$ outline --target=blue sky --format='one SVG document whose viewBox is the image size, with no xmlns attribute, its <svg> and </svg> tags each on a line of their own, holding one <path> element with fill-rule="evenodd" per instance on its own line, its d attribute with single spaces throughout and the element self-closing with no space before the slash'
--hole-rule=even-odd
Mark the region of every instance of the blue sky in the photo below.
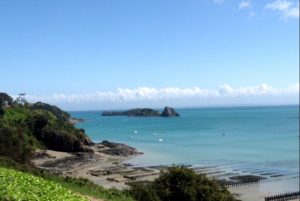
<svg viewBox="0 0 300 201">
<path fill-rule="evenodd" d="M 299 82 L 299 1 L 295 0 L 242 0 L 118 0 L 38 0 L 17 1 L 0 1 L 0 67 L 1 71 L 0 90 L 15 95 L 21 92 L 27 92 L 29 101 L 43 100 L 70 109 L 94 109 L 112 107 L 129 107 L 135 105 L 159 106 L 165 104 L 172 104 L 176 106 L 220 104 L 286 104 L 298 102 Z"/>
</svg>

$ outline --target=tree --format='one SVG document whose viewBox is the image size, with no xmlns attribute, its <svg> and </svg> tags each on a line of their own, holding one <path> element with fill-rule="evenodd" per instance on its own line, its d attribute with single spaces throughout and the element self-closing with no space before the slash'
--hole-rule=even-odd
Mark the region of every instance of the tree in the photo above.
<svg viewBox="0 0 300 201">
<path fill-rule="evenodd" d="M 4 105 L 2 106 L 7 105 L 11 105 L 13 101 L 12 96 L 11 98 L 8 94 L 4 93 L 1 93 L 0 91 L 0 103 L 1 103 Z"/>
<path fill-rule="evenodd" d="M 32 155 L 34 148 L 33 142 L 29 137 L 25 137 L 25 133 L 28 132 L 26 128 L 22 125 L 19 127 L 10 127 L 6 125 L 0 125 L 0 156 L 4 156 L 12 159 L 15 161 L 19 162 L 24 163 L 29 161 Z"/>
<path fill-rule="evenodd" d="M 4 103 L 0 98 L 0 115 L 1 117 L 4 113 L 4 108 L 3 110 L 4 104 Z"/>
<path fill-rule="evenodd" d="M 18 97 L 16 99 L 16 103 L 20 105 L 25 105 L 27 102 L 25 98 L 26 94 L 24 93 L 20 93 Z"/>
</svg>

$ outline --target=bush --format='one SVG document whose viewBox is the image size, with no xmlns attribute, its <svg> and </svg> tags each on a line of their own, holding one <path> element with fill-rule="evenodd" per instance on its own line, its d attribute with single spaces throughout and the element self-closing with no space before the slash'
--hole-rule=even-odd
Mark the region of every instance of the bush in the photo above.
<svg viewBox="0 0 300 201">
<path fill-rule="evenodd" d="M 35 110 L 39 110 L 48 111 L 55 115 L 55 117 L 59 119 L 60 120 L 64 121 L 68 121 L 70 117 L 70 114 L 53 105 L 48 104 L 40 102 L 38 102 L 36 103 L 32 105 L 31 104 L 31 109 Z"/>
<path fill-rule="evenodd" d="M 1 125 L 0 126 L 0 156 L 3 156 L 8 157 L 16 161 L 23 163 L 25 163 L 29 161 L 32 155 L 34 148 L 34 144 L 33 139 L 29 138 L 27 134 L 28 131 L 26 129 L 18 128 L 13 128 Z"/>
<path fill-rule="evenodd" d="M 0 102 L 1 102 L 6 105 L 11 105 L 13 101 L 12 96 L 11 98 L 8 94 L 0 92 Z"/>
<path fill-rule="evenodd" d="M 4 108 L 3 110 L 4 104 L 0 99 L 0 118 L 4 113 Z"/>
<path fill-rule="evenodd" d="M 152 184 L 145 184 L 133 183 L 132 185 L 131 183 L 131 188 L 129 192 L 132 196 L 133 197 L 138 201 L 160 201 L 160 199 L 157 194 L 157 193 L 154 188 Z"/>
<path fill-rule="evenodd" d="M 236 200 L 225 187 L 221 186 L 214 181 L 209 179 L 204 175 L 198 175 L 192 170 L 182 166 L 174 166 L 161 171 L 159 178 L 155 180 L 152 184 L 148 184 L 140 185 L 135 184 L 131 185 L 130 194 L 138 201 L 143 201 L 147 200 L 156 201 L 234 201 Z"/>
</svg>

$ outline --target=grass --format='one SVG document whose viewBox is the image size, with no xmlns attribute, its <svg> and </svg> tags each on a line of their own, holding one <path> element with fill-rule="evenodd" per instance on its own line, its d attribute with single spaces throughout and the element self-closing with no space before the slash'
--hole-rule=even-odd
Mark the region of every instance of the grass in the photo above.
<svg viewBox="0 0 300 201">
<path fill-rule="evenodd" d="M 52 181 L 47 180 L 37 176 L 22 172 L 11 169 L 0 167 L 0 200 L 14 201 L 25 200 L 35 200 L 46 201 L 50 200 L 63 201 L 88 201 L 81 196 L 75 194 L 75 193 L 59 184 Z"/>
<path fill-rule="evenodd" d="M 68 177 L 64 178 L 55 176 L 51 175 L 53 176 L 47 176 L 47 179 L 56 183 L 58 183 L 64 187 L 69 189 L 75 192 L 77 192 L 83 195 L 91 196 L 91 197 L 103 199 L 107 201 L 134 201 L 134 199 L 125 191 L 123 191 L 115 189 L 106 189 L 84 178 L 78 178 Z"/>
<path fill-rule="evenodd" d="M 13 169 L 24 172 L 28 172 L 25 174 L 33 175 L 43 179 L 44 180 L 60 185 L 64 188 L 76 193 L 77 194 L 85 195 L 90 197 L 99 198 L 106 201 L 135 201 L 130 195 L 129 197 L 128 192 L 115 189 L 106 189 L 92 182 L 87 179 L 81 178 L 66 177 L 62 177 L 55 175 L 50 174 L 42 170 L 39 170 L 29 165 L 20 164 L 15 162 L 9 158 L 0 156 L 0 168 L 9 169 Z M 4 200 L 1 197 L 1 190 L 0 193 L 0 200 Z M 2 175 L 0 178 L 0 184 L 2 181 Z"/>
</svg>

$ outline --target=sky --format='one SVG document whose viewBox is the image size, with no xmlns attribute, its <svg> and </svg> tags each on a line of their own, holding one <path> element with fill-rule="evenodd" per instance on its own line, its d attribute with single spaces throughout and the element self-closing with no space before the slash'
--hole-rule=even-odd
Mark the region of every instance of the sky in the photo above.
<svg viewBox="0 0 300 201">
<path fill-rule="evenodd" d="M 176 107 L 238 105 L 299 104 L 299 0 L 125 0 L 26 0 L 22 1 L 10 0 L 0 0 L 0 91 L 5 92 L 15 97 L 20 93 L 25 93 L 29 102 L 42 101 L 57 105 L 68 110 L 87 110 L 113 108 L 147 107 L 161 107 L 167 104 Z"/>
</svg>

